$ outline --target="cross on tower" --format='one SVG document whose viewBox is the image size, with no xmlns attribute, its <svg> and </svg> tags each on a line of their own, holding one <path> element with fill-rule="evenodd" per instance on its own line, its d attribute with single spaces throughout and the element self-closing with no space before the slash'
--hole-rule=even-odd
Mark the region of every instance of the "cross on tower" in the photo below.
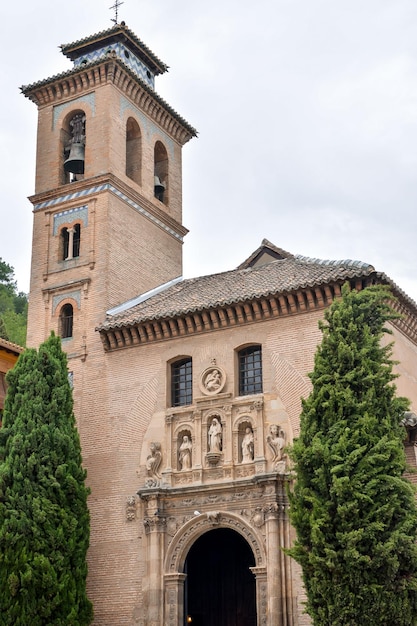
<svg viewBox="0 0 417 626">
<path fill-rule="evenodd" d="M 116 25 L 118 22 L 118 10 L 121 5 L 125 3 L 122 1 L 121 3 L 119 0 L 115 0 L 115 1 L 114 5 L 109 8 L 110 10 L 114 9 L 115 11 L 115 18 L 111 18 L 111 22 L 112 20 Z"/>
</svg>

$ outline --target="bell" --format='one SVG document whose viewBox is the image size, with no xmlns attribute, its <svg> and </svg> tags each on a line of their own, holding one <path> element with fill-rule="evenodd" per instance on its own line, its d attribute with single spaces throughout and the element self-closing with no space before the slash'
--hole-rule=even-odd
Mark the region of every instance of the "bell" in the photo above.
<svg viewBox="0 0 417 626">
<path fill-rule="evenodd" d="M 163 195 L 166 187 L 165 186 L 160 180 L 158 176 L 154 176 L 154 194 L 155 196 L 158 200 L 163 201 Z"/>
<path fill-rule="evenodd" d="M 85 151 L 83 143 L 75 142 L 71 144 L 70 152 L 68 158 L 64 162 L 64 170 L 71 173 L 76 174 L 84 174 Z"/>
</svg>

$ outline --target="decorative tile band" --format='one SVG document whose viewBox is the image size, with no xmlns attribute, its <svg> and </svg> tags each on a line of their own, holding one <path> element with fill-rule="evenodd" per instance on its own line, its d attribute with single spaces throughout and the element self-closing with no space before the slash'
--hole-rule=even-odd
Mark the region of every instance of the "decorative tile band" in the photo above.
<svg viewBox="0 0 417 626">
<path fill-rule="evenodd" d="M 184 238 L 175 231 L 138 204 L 129 198 L 109 183 L 104 183 L 106 184 L 99 185 L 79 191 L 74 193 L 70 193 L 60 196 L 48 201 L 34 205 L 34 211 L 52 207 L 66 202 L 83 198 L 105 191 L 110 191 L 152 222 L 167 232 L 181 242 Z"/>
<path fill-rule="evenodd" d="M 62 111 L 66 108 L 74 108 L 74 104 L 80 104 L 84 102 L 88 104 L 91 108 L 93 117 L 95 116 L 95 94 L 93 91 L 92 93 L 81 96 L 78 98 L 74 99 L 69 102 L 60 104 L 54 107 L 53 112 L 53 128 L 54 130 L 58 120 L 61 115 Z"/>
<path fill-rule="evenodd" d="M 56 309 L 63 300 L 70 298 L 74 300 L 77 304 L 78 308 L 82 307 L 81 306 L 81 290 L 76 290 L 76 291 L 60 294 L 53 296 L 52 309 L 52 313 L 55 313 Z"/>
<path fill-rule="evenodd" d="M 53 227 L 53 235 L 57 235 L 59 231 L 60 226 L 65 223 L 72 223 L 77 220 L 81 221 L 85 228 L 88 224 L 88 208 L 86 204 L 82 206 L 64 211 L 58 213 L 53 216 L 54 220 Z"/>
<path fill-rule="evenodd" d="M 121 61 L 141 79 L 153 89 L 155 86 L 155 81 L 154 76 L 148 67 L 130 50 L 120 42 L 115 42 L 104 47 L 82 55 L 78 58 L 74 60 L 74 67 L 79 67 L 88 63 L 95 62 L 107 56 L 110 52 L 114 52 Z"/>
<path fill-rule="evenodd" d="M 62 196 L 60 196 L 48 201 L 34 205 L 34 211 L 55 206 L 56 205 L 66 202 L 89 196 L 93 194 L 96 194 L 102 191 L 109 190 L 110 186 L 107 182 L 106 184 L 99 185 L 79 191 L 73 193 L 69 193 Z"/>
</svg>

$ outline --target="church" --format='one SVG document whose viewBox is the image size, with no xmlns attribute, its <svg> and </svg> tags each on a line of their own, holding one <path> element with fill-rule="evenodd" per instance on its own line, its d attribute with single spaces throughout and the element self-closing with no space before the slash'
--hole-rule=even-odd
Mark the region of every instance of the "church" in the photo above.
<svg viewBox="0 0 417 626">
<path fill-rule="evenodd" d="M 287 489 L 292 480 L 286 449 L 298 432 L 302 398 L 308 395 L 315 350 L 322 337 L 317 324 L 346 281 L 357 290 L 376 283 L 389 284 L 397 297 L 396 307 L 402 316 L 393 323 L 399 390 L 417 410 L 417 305 L 384 274 L 368 264 L 352 260 L 329 261 L 294 255 L 266 239 L 233 270 L 206 276 L 182 280 L 182 246 L 187 230 L 182 221 L 182 149 L 197 131 L 155 92 L 155 79 L 168 68 L 122 21 L 109 29 L 60 47 L 73 66 L 68 71 L 22 87 L 22 93 L 38 107 L 38 134 L 35 193 L 31 198 L 34 218 L 28 336 L 28 346 L 38 346 L 53 331 L 60 335 L 68 360 L 76 416 L 90 489 L 91 535 L 89 554 L 88 594 L 94 605 L 96 626 L 306 626 L 310 623 L 303 611 L 303 592 L 299 568 L 281 549 L 290 546 L 294 533 L 289 523 Z"/>
</svg>

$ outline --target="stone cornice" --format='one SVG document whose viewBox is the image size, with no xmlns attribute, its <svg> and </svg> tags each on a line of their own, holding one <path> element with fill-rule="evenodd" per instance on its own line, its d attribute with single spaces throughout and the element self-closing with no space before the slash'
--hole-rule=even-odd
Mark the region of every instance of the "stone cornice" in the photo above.
<svg viewBox="0 0 417 626">
<path fill-rule="evenodd" d="M 330 306 L 334 299 L 341 296 L 341 289 L 344 281 L 340 281 L 297 290 L 291 292 L 272 294 L 266 297 L 239 302 L 228 305 L 164 319 L 144 320 L 140 323 L 99 330 L 105 352 L 161 341 L 195 335 L 218 330 L 246 325 L 268 320 L 316 311 L 322 311 Z M 417 345 L 417 317 L 413 315 L 406 303 L 399 299 L 392 303 L 394 309 L 402 316 L 398 319 L 391 323 L 411 341 Z M 374 276 L 360 277 L 350 280 L 352 288 L 361 290 L 379 281 Z"/>
<path fill-rule="evenodd" d="M 112 83 L 145 113 L 159 125 L 164 131 L 181 145 L 183 145 L 197 134 L 196 130 L 183 118 L 170 107 L 162 98 L 137 76 L 119 59 L 111 52 L 106 59 L 90 63 L 53 77 L 25 86 L 21 86 L 21 92 L 39 107 L 56 104 L 72 99 L 80 94 L 92 91 L 105 84 Z"/>
<path fill-rule="evenodd" d="M 171 499 L 174 501 L 179 497 L 183 499 L 195 496 L 207 498 L 207 493 L 214 495 L 222 495 L 226 493 L 235 494 L 239 494 L 245 489 L 250 489 L 259 488 L 263 490 L 259 497 L 265 499 L 265 490 L 272 499 L 279 497 L 283 499 L 287 503 L 287 493 L 285 485 L 293 480 L 292 474 L 279 475 L 275 472 L 271 472 L 257 475 L 239 481 L 239 483 L 231 482 L 210 484 L 203 495 L 201 484 L 179 486 L 175 487 L 162 485 L 154 488 L 142 488 L 137 491 L 137 494 L 142 501 L 146 503 L 161 500 L 166 500 L 167 502 Z M 176 508 L 182 509 L 190 506 L 195 507 L 195 503 L 190 505 L 185 500 L 179 502 Z M 239 497 L 235 498 L 238 502 Z M 214 502 L 211 507 L 215 506 Z"/>
<path fill-rule="evenodd" d="M 177 239 L 181 241 L 188 232 L 188 230 L 168 214 L 165 210 L 161 209 L 143 196 L 135 191 L 121 180 L 112 174 L 105 174 L 95 177 L 64 185 L 58 189 L 49 190 L 29 197 L 30 202 L 34 205 L 34 211 L 45 210 L 62 209 L 63 205 L 73 206 L 78 203 L 85 202 L 87 198 L 101 193 L 110 191 L 144 216 Z"/>
</svg>

